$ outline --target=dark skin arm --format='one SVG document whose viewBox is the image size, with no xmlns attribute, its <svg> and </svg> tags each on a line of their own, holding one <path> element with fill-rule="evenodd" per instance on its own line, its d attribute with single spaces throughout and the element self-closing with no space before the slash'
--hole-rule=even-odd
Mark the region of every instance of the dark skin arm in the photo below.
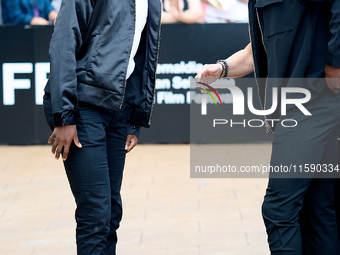
<svg viewBox="0 0 340 255">
<path fill-rule="evenodd" d="M 326 64 L 325 72 L 326 82 L 328 86 L 329 89 L 335 93 L 339 93 L 340 91 L 340 67 L 334 67 L 327 65 Z"/>
<path fill-rule="evenodd" d="M 54 154 L 56 159 L 59 159 L 62 152 L 64 152 L 63 153 L 62 157 L 64 161 L 67 159 L 69 153 L 69 149 L 72 142 L 74 142 L 77 147 L 79 148 L 83 147 L 79 141 L 77 133 L 76 125 L 64 125 L 66 126 L 55 127 L 53 132 L 49 139 L 48 138 L 48 142 L 50 145 L 53 141 L 52 148 L 52 154 Z"/>
<path fill-rule="evenodd" d="M 76 125 L 64 125 L 66 126 L 55 127 L 53 132 L 49 139 L 48 138 L 48 142 L 50 145 L 53 141 L 52 148 L 52 154 L 54 154 L 56 159 L 59 159 L 61 154 L 62 154 L 62 159 L 65 161 L 67 158 L 69 153 L 69 149 L 72 142 L 76 143 L 75 144 L 78 148 L 82 148 L 82 146 L 78 138 L 77 132 Z M 132 134 L 127 135 L 127 136 L 125 148 L 127 152 L 129 152 L 136 146 L 138 142 L 138 137 L 133 134 Z"/>
<path fill-rule="evenodd" d="M 129 152 L 137 145 L 138 141 L 138 139 L 136 135 L 132 134 L 128 134 L 127 136 L 125 148 L 126 151 Z"/>
</svg>

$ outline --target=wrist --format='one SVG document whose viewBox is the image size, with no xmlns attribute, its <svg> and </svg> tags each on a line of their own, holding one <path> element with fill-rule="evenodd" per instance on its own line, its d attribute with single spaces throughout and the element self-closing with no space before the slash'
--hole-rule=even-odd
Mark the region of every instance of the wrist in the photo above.
<svg viewBox="0 0 340 255">
<path fill-rule="evenodd" d="M 215 63 L 221 64 L 222 68 L 222 72 L 221 73 L 220 78 L 227 78 L 229 69 L 229 66 L 226 60 L 221 60 L 221 59 L 219 60 Z"/>
<path fill-rule="evenodd" d="M 216 64 L 221 66 L 221 70 L 220 77 L 222 77 L 225 73 L 225 67 L 223 63 L 221 62 L 216 62 Z"/>
<path fill-rule="evenodd" d="M 54 125 L 55 127 L 69 125 L 75 125 L 74 113 L 70 111 L 66 111 L 62 113 L 54 113 L 53 116 Z"/>
</svg>

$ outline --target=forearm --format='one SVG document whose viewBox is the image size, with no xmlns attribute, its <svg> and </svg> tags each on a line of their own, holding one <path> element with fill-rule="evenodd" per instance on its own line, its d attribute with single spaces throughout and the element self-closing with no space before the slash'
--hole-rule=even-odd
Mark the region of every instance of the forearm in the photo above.
<svg viewBox="0 0 340 255">
<path fill-rule="evenodd" d="M 202 67 L 197 74 L 195 78 L 207 83 L 211 83 L 215 81 L 221 77 L 225 77 L 225 70 L 228 69 L 227 78 L 235 78 L 247 75 L 248 74 L 253 71 L 253 60 L 252 55 L 251 44 L 248 44 L 244 49 L 237 52 L 231 56 L 227 60 L 228 68 L 223 67 L 225 66 L 224 60 L 215 64 L 207 64 Z"/>
<path fill-rule="evenodd" d="M 235 78 L 244 76 L 250 73 L 254 70 L 252 52 L 251 48 L 251 44 L 248 44 L 244 49 L 237 52 L 232 55 L 228 58 L 227 59 L 228 67 L 229 65 L 228 75 L 227 77 L 231 78 Z"/>
<path fill-rule="evenodd" d="M 188 10 L 181 13 L 178 18 L 179 19 L 178 21 L 188 24 L 198 23 L 202 23 L 203 21 L 203 12 L 199 11 Z"/>
<path fill-rule="evenodd" d="M 57 21 L 52 37 L 50 45 L 50 61 L 51 65 L 50 78 L 50 87 L 51 93 L 52 109 L 55 125 L 70 125 L 74 124 L 74 112 L 77 101 L 77 95 L 76 91 L 77 87 L 76 62 L 76 57 L 82 45 L 82 33 L 85 33 L 80 28 L 79 24 L 82 24 L 87 19 L 86 12 L 75 12 L 86 4 L 85 0 L 67 0 L 62 7 L 59 14 L 60 18 L 59 23 Z"/>
</svg>

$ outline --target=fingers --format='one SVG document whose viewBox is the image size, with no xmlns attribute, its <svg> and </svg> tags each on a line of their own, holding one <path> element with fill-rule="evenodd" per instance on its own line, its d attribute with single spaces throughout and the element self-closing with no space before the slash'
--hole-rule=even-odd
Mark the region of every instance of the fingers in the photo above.
<svg viewBox="0 0 340 255">
<path fill-rule="evenodd" d="M 326 81 L 328 87 L 331 91 L 335 93 L 339 93 L 340 91 L 340 68 L 327 65 L 326 65 L 325 69 L 325 73 Z"/>
<path fill-rule="evenodd" d="M 202 82 L 208 84 L 210 84 L 219 79 L 223 69 L 221 64 L 207 64 L 209 65 L 204 65 L 201 69 L 197 74 L 195 78 L 196 81 Z M 196 86 L 200 87 L 199 85 Z"/>
<path fill-rule="evenodd" d="M 138 141 L 138 140 L 137 136 L 133 135 L 134 134 L 129 134 L 127 137 L 125 148 L 126 151 L 129 152 L 137 145 Z"/>
<path fill-rule="evenodd" d="M 199 88 L 205 89 L 205 87 L 203 83 L 205 82 L 202 83 L 202 79 L 196 79 L 196 87 Z M 199 91 L 203 94 L 205 94 L 207 93 L 203 90 L 201 90 Z"/>
<path fill-rule="evenodd" d="M 59 127 L 55 127 L 53 132 L 48 141 L 49 143 L 53 142 L 52 147 L 52 152 L 55 156 L 56 159 L 60 159 L 60 155 L 64 155 L 62 157 L 64 161 L 67 160 L 72 142 L 76 143 L 75 144 L 78 148 L 82 148 L 82 145 L 79 140 L 77 134 L 76 125 L 66 125 Z"/>
<path fill-rule="evenodd" d="M 61 158 L 60 157 L 61 154 L 62 156 L 63 161 L 66 161 L 68 157 L 72 140 L 71 141 L 61 142 L 62 143 L 55 142 L 52 147 L 52 153 L 55 154 L 55 158 L 57 159 Z M 82 146 L 77 136 L 73 139 L 73 141 L 78 148 L 82 148 Z"/>
<path fill-rule="evenodd" d="M 340 84 L 339 79 L 331 78 L 326 78 L 327 85 L 330 90 L 334 93 L 336 93 L 336 94 L 340 92 Z"/>
<path fill-rule="evenodd" d="M 51 144 L 52 142 L 55 138 L 55 134 L 54 131 L 50 137 L 49 136 L 48 143 Z"/>
<path fill-rule="evenodd" d="M 334 87 L 329 87 L 329 88 L 333 93 L 338 94 L 340 92 L 340 88 Z"/>
<path fill-rule="evenodd" d="M 65 144 L 66 143 L 59 143 L 57 146 L 56 150 L 55 151 L 55 159 L 59 160 L 57 159 L 59 159 L 62 152 L 63 152 L 63 148 Z M 54 145 L 56 143 L 55 141 Z"/>
<path fill-rule="evenodd" d="M 82 144 L 80 142 L 78 138 L 77 134 L 76 132 L 74 139 L 73 140 L 75 144 L 78 148 L 82 148 Z"/>
<path fill-rule="evenodd" d="M 56 149 L 58 144 L 58 142 L 54 141 L 53 145 L 52 143 L 51 153 L 54 154 L 55 154 Z M 50 145 L 53 141 L 54 139 L 55 141 L 56 136 L 54 131 L 50 137 L 49 137 L 48 142 Z"/>
<path fill-rule="evenodd" d="M 51 154 L 55 154 L 56 152 L 57 146 L 58 148 L 58 143 L 59 142 L 55 141 L 52 146 L 51 152 L 53 153 Z"/>
<path fill-rule="evenodd" d="M 60 142 L 56 137 L 56 135 L 54 131 L 50 137 L 49 136 L 48 143 L 51 144 L 53 142 L 51 150 L 51 153 L 56 156 L 54 157 L 57 159 L 59 159 L 60 155 L 63 145 L 62 146 Z M 54 139 L 54 143 L 53 141 Z"/>
<path fill-rule="evenodd" d="M 138 139 L 137 141 L 137 139 L 133 139 L 129 141 L 131 142 L 130 143 L 128 147 L 127 148 L 127 152 L 130 152 L 137 144 Z"/>
<path fill-rule="evenodd" d="M 125 145 L 125 149 L 128 153 L 129 151 L 129 150 L 131 142 L 132 136 L 131 135 L 127 135 L 126 144 Z"/>
<path fill-rule="evenodd" d="M 62 152 L 62 157 L 63 161 L 66 161 L 68 157 L 69 153 L 70 145 L 70 143 L 67 144 L 66 143 Z"/>
</svg>

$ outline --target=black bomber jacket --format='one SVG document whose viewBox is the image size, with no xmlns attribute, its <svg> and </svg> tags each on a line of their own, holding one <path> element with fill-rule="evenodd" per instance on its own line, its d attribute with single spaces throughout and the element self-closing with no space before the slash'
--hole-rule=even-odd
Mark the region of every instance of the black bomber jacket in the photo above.
<svg viewBox="0 0 340 255">
<path fill-rule="evenodd" d="M 78 101 L 115 111 L 119 111 L 125 99 L 128 109 L 128 123 L 136 129 L 140 126 L 150 127 L 154 97 L 156 68 L 158 59 L 160 34 L 161 4 L 159 0 L 148 0 L 148 14 L 147 23 L 143 31 L 138 50 L 134 60 L 136 64 L 135 69 L 130 78 L 126 80 L 127 69 L 135 31 L 135 0 L 67 0 L 62 3 L 50 44 L 50 58 L 51 64 L 50 79 L 44 91 L 51 94 L 51 103 L 54 122 L 54 126 L 58 126 L 75 124 L 74 119 L 74 114 Z"/>
<path fill-rule="evenodd" d="M 249 28 L 254 64 L 255 77 L 257 82 L 259 93 L 259 98 L 263 109 L 269 109 L 272 105 L 272 88 L 305 86 L 312 93 L 312 99 L 317 97 L 323 90 L 326 85 L 325 79 L 319 79 L 325 77 L 325 66 L 328 65 L 336 67 L 340 67 L 340 0 L 249 0 Z M 266 116 L 266 119 L 280 119 L 280 106 L 275 113 Z M 267 130 L 272 131 L 269 124 L 266 122 Z M 304 79 L 304 83 L 300 82 Z"/>
</svg>

